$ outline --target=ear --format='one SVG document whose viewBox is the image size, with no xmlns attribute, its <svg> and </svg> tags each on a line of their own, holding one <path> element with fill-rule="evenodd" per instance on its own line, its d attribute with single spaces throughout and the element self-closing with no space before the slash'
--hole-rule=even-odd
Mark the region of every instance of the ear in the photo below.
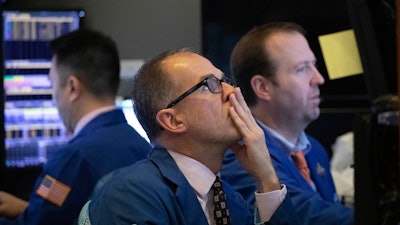
<svg viewBox="0 0 400 225">
<path fill-rule="evenodd" d="M 69 93 L 69 97 L 70 101 L 74 101 L 75 100 L 82 94 L 83 88 L 82 84 L 79 79 L 75 76 L 70 76 L 67 81 L 66 86 L 66 88 Z"/>
<path fill-rule="evenodd" d="M 270 97 L 271 86 L 272 84 L 269 80 L 264 77 L 260 75 L 256 75 L 252 77 L 250 81 L 251 86 L 256 96 L 261 99 L 269 99 Z"/>
<path fill-rule="evenodd" d="M 182 121 L 178 119 L 176 112 L 176 110 L 171 108 L 167 108 L 169 109 L 163 109 L 158 112 L 156 116 L 156 119 L 159 124 L 163 129 L 173 133 L 182 133 L 186 131 L 187 129 L 186 125 Z"/>
</svg>

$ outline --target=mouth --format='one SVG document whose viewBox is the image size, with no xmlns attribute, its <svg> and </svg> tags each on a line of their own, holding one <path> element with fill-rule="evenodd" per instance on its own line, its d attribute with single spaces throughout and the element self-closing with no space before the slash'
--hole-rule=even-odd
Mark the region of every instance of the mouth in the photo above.
<svg viewBox="0 0 400 225">
<path fill-rule="evenodd" d="M 320 104 L 322 102 L 322 98 L 318 95 L 315 96 L 310 99 L 317 104 Z"/>
</svg>

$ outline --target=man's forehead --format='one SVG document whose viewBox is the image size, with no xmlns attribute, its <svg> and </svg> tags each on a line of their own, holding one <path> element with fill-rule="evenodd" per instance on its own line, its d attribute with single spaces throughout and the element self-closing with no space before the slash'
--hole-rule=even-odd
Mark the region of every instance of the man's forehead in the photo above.
<svg viewBox="0 0 400 225">
<path fill-rule="evenodd" d="M 180 65 L 184 65 L 190 63 L 195 63 L 196 60 L 195 59 L 199 60 L 205 58 L 195 53 L 189 52 L 180 52 L 169 56 L 162 62 L 165 64 L 170 64 L 179 66 Z"/>
<path fill-rule="evenodd" d="M 209 74 L 213 74 L 218 75 L 222 73 L 216 68 L 212 64 L 209 60 L 202 56 L 195 53 L 186 52 L 184 53 L 179 53 L 171 56 L 164 60 L 163 64 L 164 68 L 168 73 L 173 74 L 190 75 L 204 76 Z"/>
</svg>

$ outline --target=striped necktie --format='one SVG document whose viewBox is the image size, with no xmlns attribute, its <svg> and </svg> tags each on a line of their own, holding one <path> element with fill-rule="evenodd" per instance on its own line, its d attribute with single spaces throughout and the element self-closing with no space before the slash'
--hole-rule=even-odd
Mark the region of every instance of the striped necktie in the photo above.
<svg viewBox="0 0 400 225">
<path fill-rule="evenodd" d="M 313 183 L 310 176 L 310 172 L 305 159 L 304 152 L 302 151 L 292 151 L 291 154 L 292 159 L 298 169 L 300 173 L 304 178 L 307 182 L 308 184 L 313 185 Z"/>
</svg>

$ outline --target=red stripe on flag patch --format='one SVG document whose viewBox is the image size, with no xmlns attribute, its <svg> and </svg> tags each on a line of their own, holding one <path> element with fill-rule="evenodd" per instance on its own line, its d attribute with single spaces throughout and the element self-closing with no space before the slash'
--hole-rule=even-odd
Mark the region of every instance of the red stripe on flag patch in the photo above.
<svg viewBox="0 0 400 225">
<path fill-rule="evenodd" d="M 61 207 L 69 193 L 71 189 L 70 187 L 60 182 L 48 175 L 46 175 L 42 181 L 39 187 L 36 192 L 38 195 L 60 207 Z"/>
</svg>

